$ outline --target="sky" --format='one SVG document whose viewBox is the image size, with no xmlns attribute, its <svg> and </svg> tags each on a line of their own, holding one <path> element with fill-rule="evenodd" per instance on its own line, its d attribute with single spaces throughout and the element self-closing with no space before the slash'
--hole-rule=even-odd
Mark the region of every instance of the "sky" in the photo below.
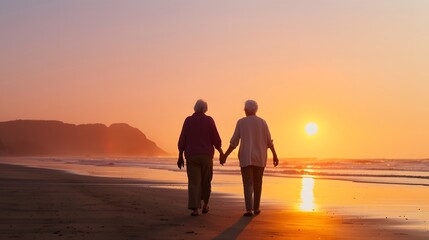
<svg viewBox="0 0 429 240">
<path fill-rule="evenodd" d="M 207 114 L 213 116 L 226 150 L 238 119 L 244 117 L 243 104 L 248 99 L 255 99 L 259 105 L 258 115 L 267 121 L 279 157 L 355 158 L 429 158 L 429 43 L 429 0 L 378 0 L 274 1 L 236 0 L 193 1 L 183 0 L 137 1 L 93 0 L 89 1 L 33 0 L 1 0 L 0 8 L 0 121 L 19 119 L 59 120 L 73 124 L 94 123 L 110 124 L 124 122 L 138 128 L 159 146 L 173 155 L 177 154 L 177 142 L 184 119 L 193 113 L 193 104 L 201 97 L 208 102 L 209 109 Z M 308 122 L 317 123 L 319 132 L 313 136 L 306 135 L 305 126 Z"/>
</svg>

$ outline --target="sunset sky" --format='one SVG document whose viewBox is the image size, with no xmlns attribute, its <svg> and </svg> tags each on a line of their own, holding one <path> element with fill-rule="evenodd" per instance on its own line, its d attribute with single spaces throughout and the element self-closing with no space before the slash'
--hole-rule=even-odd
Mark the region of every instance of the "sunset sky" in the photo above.
<svg viewBox="0 0 429 240">
<path fill-rule="evenodd" d="M 238 119 L 244 116 L 243 105 L 245 100 L 254 99 L 260 104 L 258 114 L 268 122 L 279 157 L 357 158 L 429 158 L 429 0 L 383 0 L 269 1 L 239 0 L 189 1 L 185 0 L 123 1 L 110 0 L 76 1 L 43 0 L 33 1 L 1 0 L 0 5 L 0 121 L 19 119 L 34 119 L 59 120 L 69 123 L 110 123 L 125 122 L 138 128 L 165 150 L 173 154 L 177 153 L 177 140 L 185 117 L 193 113 L 193 105 L 198 98 L 205 98 L 209 105 L 208 115 L 214 117 L 226 150 Z M 312 136 L 306 134 L 305 127 L 310 121 L 318 124 L 318 133 Z"/>
</svg>

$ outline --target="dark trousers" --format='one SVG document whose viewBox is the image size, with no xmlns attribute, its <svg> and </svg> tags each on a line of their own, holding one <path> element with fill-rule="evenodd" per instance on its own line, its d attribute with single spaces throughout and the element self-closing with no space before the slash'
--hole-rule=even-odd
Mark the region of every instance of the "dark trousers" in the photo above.
<svg viewBox="0 0 429 240">
<path fill-rule="evenodd" d="M 201 208 L 201 200 L 208 204 L 209 200 L 211 191 L 211 183 L 213 172 L 213 158 L 210 156 L 201 155 L 199 156 L 193 156 L 186 159 L 187 172 L 188 180 L 188 209 L 194 209 Z"/>
<path fill-rule="evenodd" d="M 245 201 L 246 209 L 248 211 L 255 210 L 259 210 L 262 188 L 262 182 L 264 167 L 250 166 L 242 167 L 241 170 L 243 184 Z M 252 198 L 253 195 L 253 200 Z"/>
</svg>

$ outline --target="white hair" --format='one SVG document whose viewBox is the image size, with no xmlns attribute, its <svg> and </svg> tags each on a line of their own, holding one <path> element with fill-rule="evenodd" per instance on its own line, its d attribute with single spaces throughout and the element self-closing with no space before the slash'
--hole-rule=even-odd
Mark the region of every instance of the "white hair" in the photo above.
<svg viewBox="0 0 429 240">
<path fill-rule="evenodd" d="M 244 109 L 250 114 L 256 114 L 256 113 L 258 109 L 258 105 L 256 101 L 252 100 L 248 100 L 245 102 L 245 106 Z"/>
<path fill-rule="evenodd" d="M 198 99 L 194 106 L 194 109 L 195 113 L 203 113 L 207 112 L 208 108 L 207 102 L 206 101 L 202 99 Z"/>
</svg>

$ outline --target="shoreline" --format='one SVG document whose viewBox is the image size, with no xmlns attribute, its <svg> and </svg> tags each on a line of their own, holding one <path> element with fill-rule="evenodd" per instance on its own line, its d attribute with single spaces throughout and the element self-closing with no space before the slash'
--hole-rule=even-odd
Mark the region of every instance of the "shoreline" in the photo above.
<svg viewBox="0 0 429 240">
<path fill-rule="evenodd" d="M 61 237 L 65 239 L 192 239 L 259 239 L 263 238 L 286 239 L 415 239 L 427 239 L 429 233 L 395 228 L 398 222 L 388 219 L 374 219 L 317 212 L 301 212 L 286 208 L 276 204 L 269 204 L 262 202 L 262 214 L 251 218 L 242 217 L 243 199 L 227 198 L 224 194 L 212 193 L 209 213 L 196 217 L 191 217 L 187 205 L 187 194 L 186 190 L 153 187 L 149 187 L 145 184 L 163 185 L 163 183 L 121 178 L 94 177 L 69 173 L 64 171 L 5 164 L 0 164 L 0 204 L 1 208 L 0 213 L 0 239 L 57 239 Z"/>
</svg>

